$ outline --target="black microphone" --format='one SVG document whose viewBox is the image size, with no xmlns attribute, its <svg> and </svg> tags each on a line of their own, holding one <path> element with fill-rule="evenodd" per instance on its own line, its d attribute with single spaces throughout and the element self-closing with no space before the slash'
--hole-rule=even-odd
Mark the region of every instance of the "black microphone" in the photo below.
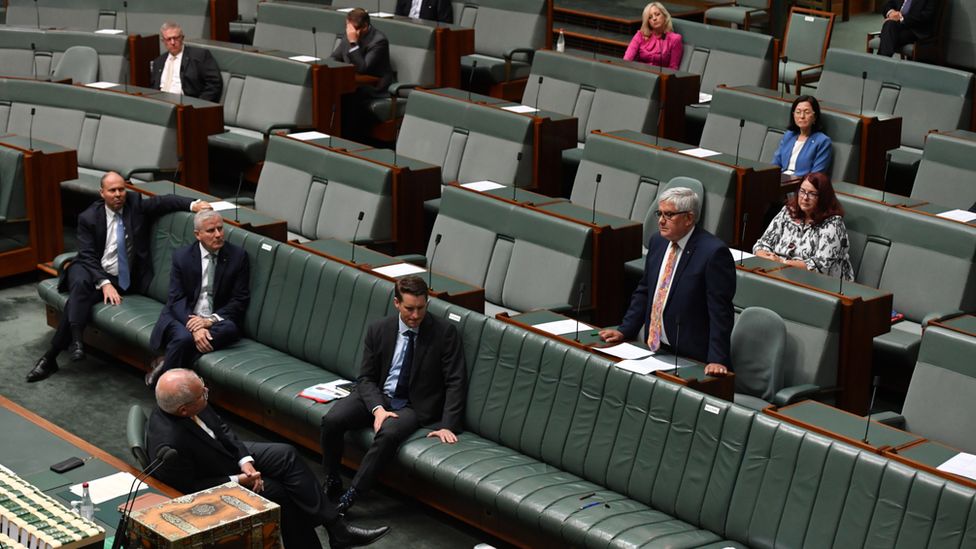
<svg viewBox="0 0 976 549">
<path fill-rule="evenodd" d="M 239 181 L 235 196 L 235 223 L 239 223 L 239 211 L 240 207 L 239 203 L 240 193 L 242 187 L 243 179 L 243 171 L 239 173 Z"/>
<path fill-rule="evenodd" d="M 742 220 L 742 229 L 740 232 L 740 241 L 739 245 L 741 249 L 740 250 L 740 266 L 744 265 L 743 264 L 745 250 L 744 252 L 745 238 L 746 228 L 749 216 L 748 212 L 744 212 Z"/>
<path fill-rule="evenodd" d="M 882 204 L 886 204 L 885 198 L 886 188 L 887 174 L 890 164 L 891 160 L 891 156 L 889 152 L 885 158 L 886 158 L 885 165 L 881 187 L 882 194 L 881 199 Z"/>
<path fill-rule="evenodd" d="M 788 58 L 784 55 L 781 59 L 782 63 L 782 69 L 780 78 L 782 82 L 781 95 L 782 100 L 785 96 L 786 88 L 788 84 L 786 77 L 786 66 L 788 62 Z"/>
<path fill-rule="evenodd" d="M 32 143 L 32 130 L 34 117 L 36 113 L 36 108 L 32 106 L 30 110 L 29 131 L 29 150 L 33 150 Z"/>
<path fill-rule="evenodd" d="M 596 205 L 598 193 L 599 186 L 602 180 L 602 174 L 598 173 L 596 176 L 595 183 L 594 194 L 591 211 L 591 224 L 595 225 L 596 209 Z"/>
<path fill-rule="evenodd" d="M 861 93 L 859 107 L 859 115 L 863 115 L 863 102 L 864 98 L 865 86 L 867 75 L 867 71 L 862 71 L 862 78 Z"/>
<path fill-rule="evenodd" d="M 315 26 L 311 26 L 311 30 L 313 42 L 313 56 L 317 58 L 318 57 L 317 52 L 317 38 L 316 36 L 317 30 Z M 331 130 L 331 125 L 330 128 Z"/>
<path fill-rule="evenodd" d="M 128 35 L 128 29 L 127 24 L 128 20 L 127 11 L 128 4 L 127 0 L 123 0 L 122 4 L 123 6 L 124 23 L 124 27 L 123 27 L 125 35 Z"/>
<path fill-rule="evenodd" d="M 334 119 L 336 111 L 336 105 L 337 104 L 333 103 L 331 108 L 331 112 L 329 128 L 329 148 L 332 148 L 332 140 L 334 132 Z"/>
<path fill-rule="evenodd" d="M 734 165 L 738 165 L 740 148 L 741 142 L 741 138 L 745 122 L 745 119 L 739 119 L 739 130 L 738 134 L 736 152 Z"/>
<path fill-rule="evenodd" d="M 364 217 L 364 211 L 359 211 L 357 218 L 357 222 L 353 237 L 351 242 L 352 244 L 351 262 L 355 265 L 356 241 L 361 223 Z"/>
<path fill-rule="evenodd" d="M 127 535 L 127 519 L 131 514 L 136 498 L 133 497 L 138 486 L 142 481 L 165 463 L 173 459 L 178 453 L 176 450 L 168 446 L 162 446 L 157 454 L 156 459 L 147 466 L 132 482 L 121 512 L 119 522 L 116 530 L 116 534 L 112 545 L 112 549 L 119 549 L 124 546 Z"/>
<path fill-rule="evenodd" d="M 433 291 L 432 284 L 432 273 L 436 251 L 438 246 L 441 241 L 442 235 L 439 233 L 435 235 L 434 245 L 431 254 L 431 258 L 428 264 L 428 286 L 429 290 Z"/>
<path fill-rule="evenodd" d="M 872 385 L 873 385 L 872 395 L 871 400 L 869 406 L 868 413 L 866 417 L 866 423 L 865 434 L 862 442 L 868 443 L 868 438 L 869 430 L 871 422 L 870 417 L 873 413 L 874 405 L 877 389 L 880 383 L 880 376 L 874 376 Z"/>
<path fill-rule="evenodd" d="M 30 45 L 32 53 L 32 78 L 37 80 L 37 71 L 36 54 L 36 50 L 35 43 L 31 42 Z"/>
<path fill-rule="evenodd" d="M 39 13 L 38 0 L 34 0 L 35 13 L 36 25 L 37 28 L 40 29 L 40 18 Z"/>
<path fill-rule="evenodd" d="M 576 333 L 575 340 L 578 344 L 580 341 L 579 337 L 580 329 L 580 322 L 579 320 L 584 289 L 584 284 L 582 281 L 579 286 L 578 295 L 578 300 L 575 317 L 576 317 Z"/>
<path fill-rule="evenodd" d="M 674 354 L 674 376 L 678 378 L 678 346 L 680 335 L 680 315 L 676 319 L 676 332 L 675 343 L 672 347 Z M 662 331 L 663 329 L 663 318 L 662 320 Z"/>
<path fill-rule="evenodd" d="M 471 102 L 471 92 L 473 84 L 473 81 L 477 65 L 477 60 L 472 60 L 472 64 L 471 71 L 469 78 L 468 87 L 468 101 Z"/>
<path fill-rule="evenodd" d="M 181 154 L 178 158 L 178 163 L 177 168 L 173 175 L 172 194 L 175 195 L 177 194 L 176 186 L 179 179 L 180 171 L 183 166 L 183 158 Z"/>
<path fill-rule="evenodd" d="M 516 163 L 515 173 L 513 177 L 512 184 L 512 198 L 513 202 L 518 202 L 517 195 L 517 178 L 519 166 L 521 162 L 522 158 L 522 153 L 520 150 L 517 154 Z"/>
<path fill-rule="evenodd" d="M 538 83 L 534 107 L 535 109 L 539 110 L 539 99 L 544 76 L 540 75 L 538 78 Z"/>
<path fill-rule="evenodd" d="M 839 295 L 843 295 L 843 288 L 844 276 L 842 271 L 840 275 Z M 849 245 L 846 237 L 841 240 L 841 249 L 847 249 Z"/>
</svg>

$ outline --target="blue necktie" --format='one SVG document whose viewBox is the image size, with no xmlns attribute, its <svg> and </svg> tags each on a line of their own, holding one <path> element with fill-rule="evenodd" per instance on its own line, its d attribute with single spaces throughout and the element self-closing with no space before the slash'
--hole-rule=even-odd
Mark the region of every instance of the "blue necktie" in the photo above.
<svg viewBox="0 0 976 549">
<path fill-rule="evenodd" d="M 130 285 L 130 275 L 126 244 L 124 223 L 120 211 L 116 216 L 116 226 L 118 269 L 118 278 L 119 286 L 123 291 L 128 289 Z"/>
<path fill-rule="evenodd" d="M 900 10 L 899 11 L 903 16 L 909 11 L 911 6 L 912 0 L 904 0 L 903 5 L 902 5 Z"/>
<path fill-rule="evenodd" d="M 409 382 L 414 352 L 414 338 L 416 334 L 412 331 L 408 330 L 403 334 L 407 339 L 406 345 L 399 371 L 397 383 L 391 403 L 393 409 L 398 410 L 406 406 L 409 401 Z"/>
</svg>

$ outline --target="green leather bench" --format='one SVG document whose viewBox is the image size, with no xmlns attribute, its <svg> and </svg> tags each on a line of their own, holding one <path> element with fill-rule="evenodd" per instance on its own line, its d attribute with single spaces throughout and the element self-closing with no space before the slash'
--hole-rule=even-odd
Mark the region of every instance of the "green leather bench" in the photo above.
<svg viewBox="0 0 976 549">
<path fill-rule="evenodd" d="M 49 77 L 57 66 L 66 50 L 73 46 L 88 46 L 98 51 L 98 80 L 114 82 L 124 82 L 129 68 L 128 35 L 109 35 L 78 31 L 25 28 L 2 26 L 0 30 L 0 62 L 5 76 L 31 77 L 36 76 L 43 78 Z M 31 43 L 36 47 L 33 51 L 30 47 Z"/>
<path fill-rule="evenodd" d="M 956 208 L 967 209 L 976 203 L 976 187 L 972 183 L 976 175 L 976 133 L 963 130 L 957 130 L 949 132 L 928 134 L 925 145 L 910 197 Z"/>
<path fill-rule="evenodd" d="M 211 38 L 211 0 L 168 0 L 164 4 L 154 0 L 128 0 L 123 7 L 123 0 L 8 0 L 7 5 L 7 15 L 6 24 L 19 26 L 36 27 L 39 23 L 41 27 L 81 29 L 85 30 L 108 29 L 128 29 L 129 33 L 147 35 L 158 34 L 161 23 L 168 20 L 179 23 L 186 36 L 192 38 Z"/>
</svg>

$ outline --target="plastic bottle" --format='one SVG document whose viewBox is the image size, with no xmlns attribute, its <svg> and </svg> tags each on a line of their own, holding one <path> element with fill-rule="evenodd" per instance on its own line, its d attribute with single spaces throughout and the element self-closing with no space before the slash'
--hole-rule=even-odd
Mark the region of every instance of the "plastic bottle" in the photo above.
<svg viewBox="0 0 976 549">
<path fill-rule="evenodd" d="M 94 519 L 94 505 L 91 498 L 89 489 L 89 485 L 86 481 L 82 486 L 83 490 L 82 499 L 80 506 L 80 515 L 85 519 L 91 521 Z"/>
<path fill-rule="evenodd" d="M 565 51 L 565 38 L 563 29 L 560 29 L 556 44 L 556 51 L 561 53 Z"/>
</svg>

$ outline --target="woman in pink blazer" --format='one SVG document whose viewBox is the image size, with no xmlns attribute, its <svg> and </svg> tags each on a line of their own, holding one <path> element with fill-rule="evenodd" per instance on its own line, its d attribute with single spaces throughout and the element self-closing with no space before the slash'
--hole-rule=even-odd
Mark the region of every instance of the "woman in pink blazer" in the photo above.
<svg viewBox="0 0 976 549">
<path fill-rule="evenodd" d="M 676 70 L 680 64 L 683 52 L 681 35 L 673 32 L 671 17 L 666 8 L 659 2 L 651 2 L 643 9 L 641 29 L 635 34 L 628 47 L 624 56 L 624 60 L 641 62 L 660 67 L 665 67 Z"/>
</svg>

